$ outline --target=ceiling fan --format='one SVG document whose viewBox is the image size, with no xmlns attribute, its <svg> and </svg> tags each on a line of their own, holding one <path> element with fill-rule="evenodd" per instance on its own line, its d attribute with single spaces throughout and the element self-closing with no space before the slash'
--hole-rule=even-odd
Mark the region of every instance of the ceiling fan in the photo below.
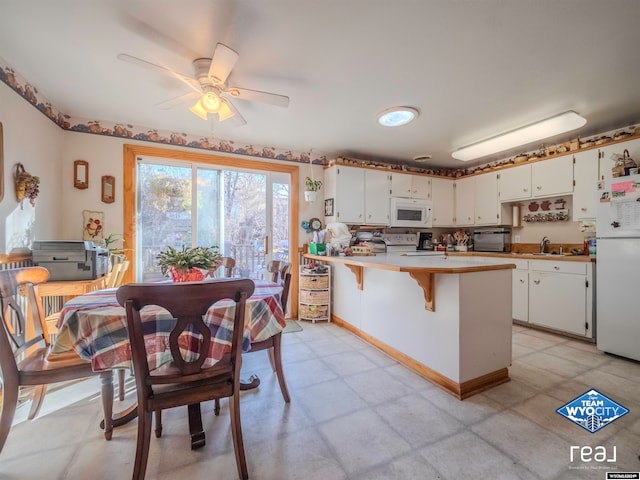
<svg viewBox="0 0 640 480">
<path fill-rule="evenodd" d="M 290 97 L 266 92 L 230 86 L 226 82 L 232 70 L 239 58 L 239 54 L 229 47 L 221 43 L 217 44 L 212 58 L 198 58 L 193 61 L 194 77 L 182 74 L 164 66 L 158 65 L 124 53 L 118 54 L 118 59 L 140 66 L 154 70 L 178 79 L 190 87 L 192 91 L 155 105 L 159 108 L 168 109 L 193 99 L 197 99 L 190 111 L 201 118 L 207 121 L 208 114 L 217 115 L 220 122 L 230 119 L 239 125 L 245 125 L 246 121 L 231 101 L 231 98 L 260 102 L 283 107 L 288 107 Z"/>
</svg>

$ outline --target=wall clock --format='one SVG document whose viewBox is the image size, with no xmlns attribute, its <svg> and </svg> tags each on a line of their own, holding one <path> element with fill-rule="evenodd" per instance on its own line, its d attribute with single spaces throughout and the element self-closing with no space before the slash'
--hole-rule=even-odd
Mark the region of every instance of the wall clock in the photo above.
<svg viewBox="0 0 640 480">
<path fill-rule="evenodd" d="M 311 218 L 309 221 L 309 228 L 313 231 L 318 231 L 321 229 L 322 225 L 321 221 L 317 218 Z"/>
</svg>

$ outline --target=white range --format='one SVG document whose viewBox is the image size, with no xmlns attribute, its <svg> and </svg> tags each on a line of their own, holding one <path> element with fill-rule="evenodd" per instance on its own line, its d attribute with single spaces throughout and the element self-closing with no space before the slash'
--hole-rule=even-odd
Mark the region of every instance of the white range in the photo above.
<svg viewBox="0 0 640 480">
<path fill-rule="evenodd" d="M 386 252 L 389 254 L 398 254 L 406 256 L 440 256 L 444 255 L 444 252 L 431 251 L 427 250 L 417 250 L 417 243 L 418 235 L 414 233 L 404 233 L 400 234 L 390 233 L 381 234 L 381 237 L 386 245 Z"/>
</svg>

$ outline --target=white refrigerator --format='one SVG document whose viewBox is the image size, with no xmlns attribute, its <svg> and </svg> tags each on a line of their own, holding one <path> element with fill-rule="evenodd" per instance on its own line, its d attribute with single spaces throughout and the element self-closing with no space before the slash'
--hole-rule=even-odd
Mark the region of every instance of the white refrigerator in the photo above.
<svg viewBox="0 0 640 480">
<path fill-rule="evenodd" d="M 600 190 L 596 226 L 596 313 L 596 336 L 597 348 L 602 351 L 640 361 L 640 175 L 613 178 L 606 183 L 604 190 Z"/>
</svg>

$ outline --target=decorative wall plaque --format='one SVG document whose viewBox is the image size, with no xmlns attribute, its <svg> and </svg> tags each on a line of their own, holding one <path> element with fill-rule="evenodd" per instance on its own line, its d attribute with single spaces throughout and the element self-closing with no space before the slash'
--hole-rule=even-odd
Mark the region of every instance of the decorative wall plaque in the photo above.
<svg viewBox="0 0 640 480">
<path fill-rule="evenodd" d="M 102 202 L 107 203 L 113 203 L 115 200 L 115 176 L 101 176 L 101 196 Z"/>
<path fill-rule="evenodd" d="M 80 189 L 87 189 L 89 185 L 89 165 L 87 161 L 81 160 L 75 160 L 74 163 L 74 187 Z"/>
</svg>

